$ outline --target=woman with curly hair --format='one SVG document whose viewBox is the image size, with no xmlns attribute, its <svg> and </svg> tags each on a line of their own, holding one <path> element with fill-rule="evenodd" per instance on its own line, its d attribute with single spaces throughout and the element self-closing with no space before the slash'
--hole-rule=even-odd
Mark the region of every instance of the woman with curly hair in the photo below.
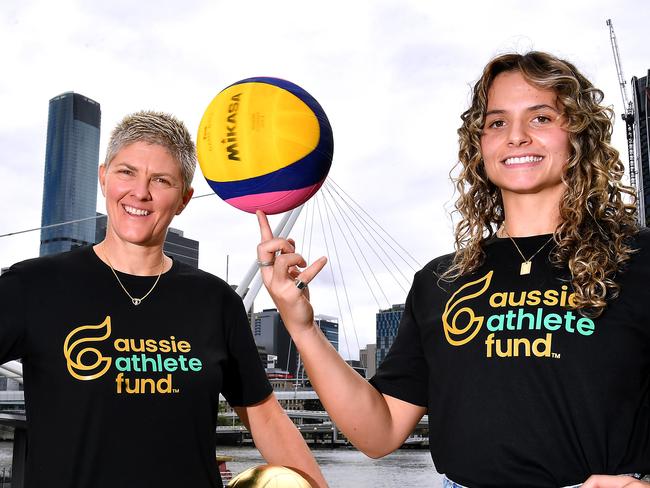
<svg viewBox="0 0 650 488">
<path fill-rule="evenodd" d="M 359 449 L 375 458 L 399 448 L 424 414 L 428 414 L 431 454 L 437 469 L 445 474 L 445 487 L 635 487 L 650 486 L 640 479 L 650 472 L 650 310 L 647 283 L 650 278 L 650 233 L 638 229 L 633 189 L 622 184 L 623 168 L 617 151 L 610 145 L 612 110 L 601 105 L 603 95 L 571 63 L 542 52 L 501 55 L 488 63 L 474 88 L 471 106 L 462 116 L 459 157 L 461 171 L 455 181 L 459 196 L 456 206 L 460 218 L 455 230 L 455 253 L 435 259 L 415 275 L 395 343 L 369 384 L 347 367 L 313 323 L 313 313 L 305 286 L 325 265 L 324 257 L 302 270 L 306 263 L 294 250 L 292 242 L 273 238 L 264 216 L 259 213 L 262 241 L 257 250 L 264 280 L 300 352 L 311 381 L 334 421 Z M 277 250 L 283 252 L 268 266 Z"/>
</svg>

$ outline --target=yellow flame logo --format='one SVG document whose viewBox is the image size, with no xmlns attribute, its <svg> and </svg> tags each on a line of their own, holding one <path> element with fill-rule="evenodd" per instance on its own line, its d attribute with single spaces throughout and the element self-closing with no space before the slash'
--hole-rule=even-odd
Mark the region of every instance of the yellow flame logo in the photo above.
<svg viewBox="0 0 650 488">
<path fill-rule="evenodd" d="M 110 357 L 103 357 L 100 351 L 93 347 L 89 347 L 86 343 L 103 341 L 109 337 L 111 333 L 111 323 L 110 316 L 107 316 L 105 320 L 99 325 L 85 325 L 76 328 L 69 333 L 64 342 L 63 350 L 66 360 L 69 373 L 75 378 L 79 380 L 93 380 L 104 375 L 111 365 L 112 361 Z M 103 334 L 98 337 L 83 337 L 88 333 L 85 331 L 92 331 Z M 74 338 L 80 334 L 82 336 L 77 339 Z"/>
<path fill-rule="evenodd" d="M 475 315 L 474 310 L 466 306 L 461 308 L 457 308 L 461 303 L 479 296 L 487 290 L 490 284 L 493 272 L 491 271 L 483 277 L 475 281 L 467 283 L 457 290 L 447 302 L 442 317 L 443 325 L 446 338 L 449 343 L 454 346 L 461 346 L 471 341 L 479 331 L 484 321 L 484 317 Z M 469 294 L 456 298 L 463 292 L 469 292 Z M 466 319 L 462 316 L 466 314 Z"/>
</svg>

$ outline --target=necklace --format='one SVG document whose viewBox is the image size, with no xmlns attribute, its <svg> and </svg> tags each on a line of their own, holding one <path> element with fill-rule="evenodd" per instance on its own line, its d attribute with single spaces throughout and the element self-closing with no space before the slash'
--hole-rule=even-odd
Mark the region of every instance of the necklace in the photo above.
<svg viewBox="0 0 650 488">
<path fill-rule="evenodd" d="M 532 264 L 532 260 L 538 253 L 542 251 L 547 244 L 553 240 L 553 235 L 532 255 L 527 260 L 526 258 L 515 241 L 508 233 L 505 227 L 506 226 L 502 226 L 503 232 L 512 242 L 519 253 L 523 260 L 520 267 L 520 275 L 527 275 L 531 273 Z"/>
<path fill-rule="evenodd" d="M 113 267 L 107 254 L 104 251 L 104 255 L 113 274 L 117 280 L 119 284 L 123 290 L 132 301 L 133 305 L 137 306 L 153 291 L 157 284 L 162 274 L 164 267 L 164 253 L 161 263 L 161 269 L 154 283 L 147 293 L 143 296 L 139 298 L 132 296 L 128 291 L 121 281 L 119 277 Z"/>
</svg>

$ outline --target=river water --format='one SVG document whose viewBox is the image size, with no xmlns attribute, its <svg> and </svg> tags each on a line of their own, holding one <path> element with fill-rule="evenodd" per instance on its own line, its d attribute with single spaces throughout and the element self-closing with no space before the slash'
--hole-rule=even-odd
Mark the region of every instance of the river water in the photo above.
<svg viewBox="0 0 650 488">
<path fill-rule="evenodd" d="M 428 451 L 407 449 L 397 451 L 381 459 L 375 460 L 369 458 L 355 449 L 341 447 L 334 449 L 316 449 L 312 451 L 323 472 L 331 488 L 384 488 L 407 487 L 441 487 L 441 477 L 435 470 Z M 231 456 L 235 459 L 226 464 L 235 475 L 253 466 L 264 464 L 264 460 L 256 449 L 251 447 L 226 447 L 218 449 L 218 454 Z M 11 465 L 12 442 L 0 442 L 0 470 Z"/>
<path fill-rule="evenodd" d="M 441 477 L 435 470 L 428 451 L 407 449 L 397 451 L 383 458 L 375 460 L 369 458 L 355 449 L 342 448 L 330 449 L 319 449 L 312 451 L 326 479 L 332 488 L 384 488 L 407 487 L 441 487 Z M 219 449 L 218 453 L 229 455 L 236 459 L 226 464 L 235 475 L 249 467 L 265 463 L 263 459 L 255 448 L 246 447 Z"/>
</svg>

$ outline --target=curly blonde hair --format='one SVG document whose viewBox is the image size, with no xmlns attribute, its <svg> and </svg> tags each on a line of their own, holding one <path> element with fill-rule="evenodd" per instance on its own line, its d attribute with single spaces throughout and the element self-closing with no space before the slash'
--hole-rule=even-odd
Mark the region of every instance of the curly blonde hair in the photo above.
<svg viewBox="0 0 650 488">
<path fill-rule="evenodd" d="M 459 196 L 454 207 L 461 218 L 455 229 L 455 255 L 450 267 L 440 277 L 450 281 L 478 268 L 484 260 L 483 243 L 496 233 L 505 218 L 500 189 L 487 178 L 481 154 L 481 140 L 490 86 L 499 73 L 517 71 L 533 86 L 554 91 L 564 115 L 571 148 L 571 154 L 562 178 L 566 188 L 560 203 L 561 224 L 554 231 L 555 246 L 550 259 L 556 267 L 568 267 L 575 294 L 576 306 L 584 316 L 599 316 L 609 300 L 620 293 L 615 277 L 634 252 L 629 239 L 638 231 L 634 189 L 621 183 L 624 168 L 617 151 L 610 145 L 613 113 L 611 108 L 602 106 L 603 93 L 592 85 L 571 63 L 543 52 L 532 51 L 526 54 L 504 54 L 493 59 L 485 68 L 481 77 L 474 86 L 471 107 L 462 114 L 462 125 L 458 130 L 460 175 L 453 179 Z"/>
</svg>

